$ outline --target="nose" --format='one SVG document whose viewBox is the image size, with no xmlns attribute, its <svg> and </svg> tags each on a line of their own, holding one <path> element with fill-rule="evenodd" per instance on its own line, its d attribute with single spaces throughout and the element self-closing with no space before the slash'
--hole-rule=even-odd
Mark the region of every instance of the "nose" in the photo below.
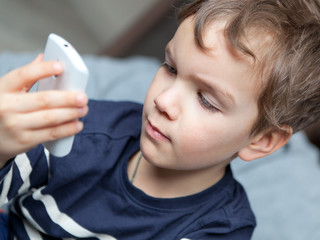
<svg viewBox="0 0 320 240">
<path fill-rule="evenodd" d="M 168 119 L 172 121 L 177 120 L 179 115 L 180 109 L 179 98 L 179 94 L 176 89 L 175 86 L 170 86 L 170 87 L 161 92 L 154 100 L 154 104 L 155 104 L 157 110 Z"/>
</svg>

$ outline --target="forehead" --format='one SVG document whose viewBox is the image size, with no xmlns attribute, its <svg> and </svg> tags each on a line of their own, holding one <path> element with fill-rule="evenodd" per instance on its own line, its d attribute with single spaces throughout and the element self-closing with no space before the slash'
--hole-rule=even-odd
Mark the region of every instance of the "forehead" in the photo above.
<svg viewBox="0 0 320 240">
<path fill-rule="evenodd" d="M 177 31 L 174 37 L 169 43 L 167 47 L 170 56 L 172 56 L 178 69 L 178 72 L 193 76 L 200 79 L 205 79 L 208 84 L 212 84 L 213 87 L 219 85 L 219 89 L 225 89 L 233 95 L 238 96 L 244 92 L 247 94 L 253 96 L 256 100 L 259 94 L 257 88 L 257 83 L 253 77 L 254 73 L 253 60 L 252 58 L 233 49 L 225 37 L 225 31 L 226 22 L 220 21 L 215 22 L 207 26 L 203 35 L 203 41 L 206 47 L 205 49 L 200 47 L 196 40 L 194 32 L 195 25 L 193 17 L 189 17 L 182 22 Z"/>
<path fill-rule="evenodd" d="M 233 40 L 229 39 L 229 37 L 226 33 L 227 24 L 228 24 L 227 20 L 218 20 L 208 23 L 202 28 L 200 33 L 195 33 L 195 20 L 194 15 L 185 19 L 180 25 L 174 37 L 172 42 L 187 42 L 183 40 L 188 40 L 192 45 L 196 45 L 198 49 L 205 53 L 209 56 L 213 56 L 224 51 L 224 55 L 227 55 L 231 57 L 230 60 L 238 62 L 242 62 L 253 67 L 254 61 L 255 53 L 253 57 L 248 54 L 246 54 L 233 45 Z M 248 49 L 253 49 L 262 51 L 261 48 L 262 45 L 261 42 L 264 42 L 261 37 L 257 36 L 258 32 L 250 31 L 250 33 L 243 37 L 243 40 L 241 40 Z M 199 38 L 198 34 L 202 34 Z M 265 36 L 263 38 L 266 39 Z"/>
</svg>

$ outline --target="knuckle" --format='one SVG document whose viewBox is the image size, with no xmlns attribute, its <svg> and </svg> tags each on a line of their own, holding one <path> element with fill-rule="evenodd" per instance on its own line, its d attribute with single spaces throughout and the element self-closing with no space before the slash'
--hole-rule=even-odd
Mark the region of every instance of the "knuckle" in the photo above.
<svg viewBox="0 0 320 240">
<path fill-rule="evenodd" d="M 50 140 L 55 140 L 59 138 L 60 136 L 60 134 L 58 128 L 54 128 L 49 131 L 49 136 Z"/>
<path fill-rule="evenodd" d="M 4 116 L 3 115 L 1 120 L 2 120 L 5 131 L 9 133 L 14 134 L 14 133 L 19 131 L 19 125 L 18 121 L 11 117 Z"/>
<path fill-rule="evenodd" d="M 67 137 L 76 134 L 79 130 L 76 122 L 71 122 L 51 128 L 48 132 L 48 141 L 56 140 L 57 139 Z"/>
<path fill-rule="evenodd" d="M 40 108 L 46 108 L 50 107 L 50 101 L 49 97 L 45 94 L 39 94 L 37 98 L 37 103 L 38 103 Z"/>
<path fill-rule="evenodd" d="M 29 144 L 31 139 L 30 134 L 26 132 L 24 132 L 20 133 L 17 137 L 17 141 L 19 145 L 24 146 Z"/>
<path fill-rule="evenodd" d="M 48 125 L 48 126 L 57 124 L 57 122 L 54 116 L 54 115 L 49 112 L 45 112 L 47 113 L 44 113 L 43 118 L 46 125 Z"/>
<path fill-rule="evenodd" d="M 23 78 L 24 78 L 29 75 L 28 67 L 26 66 L 16 69 L 16 73 L 18 77 Z"/>
<path fill-rule="evenodd" d="M 74 93 L 69 94 L 65 95 L 65 100 L 68 105 L 73 105 L 77 103 L 77 101 L 76 97 Z"/>
<path fill-rule="evenodd" d="M 81 117 L 81 110 L 76 109 L 74 110 L 70 113 L 70 119 L 72 120 L 79 119 L 77 118 Z"/>
</svg>

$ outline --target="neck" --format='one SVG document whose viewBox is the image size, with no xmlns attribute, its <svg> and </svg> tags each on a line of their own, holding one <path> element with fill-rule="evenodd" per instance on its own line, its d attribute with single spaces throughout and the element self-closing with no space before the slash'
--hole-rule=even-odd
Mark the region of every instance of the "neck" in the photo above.
<svg viewBox="0 0 320 240">
<path fill-rule="evenodd" d="M 142 157 L 133 184 L 150 196 L 160 198 L 176 198 L 194 194 L 202 191 L 210 187 L 219 181 L 224 176 L 225 172 L 226 164 L 198 170 L 186 171 L 188 170 L 175 170 L 160 168 L 151 164 Z M 136 154 L 130 162 L 128 170 L 128 176 L 132 176 L 133 170 L 135 168 L 138 158 L 138 154 Z"/>
</svg>

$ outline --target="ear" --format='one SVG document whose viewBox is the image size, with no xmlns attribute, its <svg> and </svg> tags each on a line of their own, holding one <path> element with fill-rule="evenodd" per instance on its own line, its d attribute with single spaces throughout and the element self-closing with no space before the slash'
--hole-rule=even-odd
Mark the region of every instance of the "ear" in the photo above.
<svg viewBox="0 0 320 240">
<path fill-rule="evenodd" d="M 257 134 L 257 135 L 253 136 L 249 144 L 238 152 L 238 156 L 243 160 L 248 161 L 252 161 L 252 160 L 264 157 L 276 151 L 282 147 L 288 142 L 292 135 L 292 128 L 288 126 L 284 126 L 280 128 L 282 129 L 277 129 L 267 130 Z"/>
</svg>

